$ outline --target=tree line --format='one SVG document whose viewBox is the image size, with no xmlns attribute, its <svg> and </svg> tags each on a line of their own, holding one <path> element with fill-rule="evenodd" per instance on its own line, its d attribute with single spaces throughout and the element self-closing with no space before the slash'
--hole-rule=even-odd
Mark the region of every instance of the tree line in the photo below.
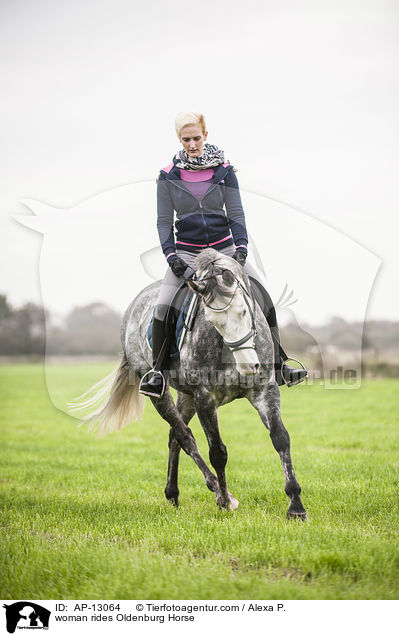
<svg viewBox="0 0 399 636">
<path fill-rule="evenodd" d="M 43 355 L 45 351 L 52 355 L 116 355 L 121 351 L 120 336 L 121 315 L 104 303 L 98 302 L 74 308 L 60 321 L 51 313 L 35 303 L 29 302 L 19 307 L 13 307 L 5 295 L 0 295 L 0 355 L 6 356 L 23 355 Z M 305 354 L 319 345 L 332 345 L 338 349 L 348 352 L 358 350 L 359 342 L 363 341 L 363 351 L 376 360 L 388 356 L 399 359 L 399 322 L 385 321 L 348 322 L 336 316 L 323 326 L 300 325 L 294 321 L 281 329 L 285 349 L 300 354 Z"/>
<path fill-rule="evenodd" d="M 99 302 L 73 308 L 61 321 L 37 304 L 29 302 L 20 307 L 14 307 L 10 304 L 5 295 L 0 295 L 0 355 L 6 356 L 23 355 L 44 355 L 45 351 L 51 355 L 116 355 L 120 350 L 120 332 L 121 316 L 105 304 Z"/>
</svg>

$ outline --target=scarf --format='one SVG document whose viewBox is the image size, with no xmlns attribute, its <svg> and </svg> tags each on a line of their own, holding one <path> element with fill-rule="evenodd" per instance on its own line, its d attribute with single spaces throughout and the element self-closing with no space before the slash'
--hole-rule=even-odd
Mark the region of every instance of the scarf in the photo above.
<svg viewBox="0 0 399 636">
<path fill-rule="evenodd" d="M 225 162 L 224 157 L 224 151 L 218 148 L 217 146 L 205 143 L 203 149 L 203 154 L 197 157 L 190 157 L 183 149 L 174 155 L 173 162 L 178 168 L 190 170 L 203 170 L 218 166 Z"/>
</svg>

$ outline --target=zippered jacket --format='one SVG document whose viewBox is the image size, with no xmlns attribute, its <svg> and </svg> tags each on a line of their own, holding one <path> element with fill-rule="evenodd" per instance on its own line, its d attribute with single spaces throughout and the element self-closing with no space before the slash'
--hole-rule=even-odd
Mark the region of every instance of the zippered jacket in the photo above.
<svg viewBox="0 0 399 636">
<path fill-rule="evenodd" d="M 223 164 L 215 168 L 213 177 L 206 192 L 200 201 L 191 193 L 180 177 L 180 170 L 172 163 L 160 171 L 157 183 L 157 227 L 162 249 L 169 263 L 176 258 L 176 247 L 195 253 L 206 247 L 211 247 L 219 249 L 235 244 L 237 250 L 247 252 L 248 239 L 238 182 L 232 164 Z M 177 219 L 174 228 L 174 217 L 175 211 Z"/>
</svg>

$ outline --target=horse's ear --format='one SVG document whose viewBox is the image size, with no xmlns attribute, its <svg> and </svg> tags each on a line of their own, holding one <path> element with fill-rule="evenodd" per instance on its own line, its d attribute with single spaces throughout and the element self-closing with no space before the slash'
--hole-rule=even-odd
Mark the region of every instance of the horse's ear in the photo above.
<svg viewBox="0 0 399 636">
<path fill-rule="evenodd" d="M 186 281 L 190 288 L 196 293 L 203 295 L 205 291 L 206 287 L 206 282 L 202 281 L 198 281 L 198 282 L 191 279 L 189 279 Z"/>
</svg>

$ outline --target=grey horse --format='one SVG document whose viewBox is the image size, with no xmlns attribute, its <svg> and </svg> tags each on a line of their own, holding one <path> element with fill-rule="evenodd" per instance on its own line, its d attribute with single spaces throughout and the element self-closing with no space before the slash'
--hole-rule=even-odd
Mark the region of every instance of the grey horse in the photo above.
<svg viewBox="0 0 399 636">
<path fill-rule="evenodd" d="M 179 499 L 178 478 L 179 455 L 182 448 L 195 462 L 203 474 L 208 488 L 215 493 L 218 507 L 236 509 L 239 503 L 228 491 L 225 473 L 227 450 L 221 438 L 218 422 L 218 407 L 240 398 L 247 398 L 258 412 L 262 421 L 268 430 L 274 447 L 280 456 L 285 479 L 285 491 L 290 501 L 287 517 L 306 520 L 306 513 L 300 498 L 301 489 L 295 475 L 290 452 L 290 437 L 281 420 L 280 395 L 274 374 L 274 348 L 268 324 L 250 292 L 249 282 L 242 267 L 233 259 L 212 249 L 205 249 L 196 258 L 196 279 L 187 281 L 190 286 L 201 298 L 193 329 L 187 333 L 178 359 L 171 362 L 168 374 L 168 385 L 163 396 L 151 399 L 157 411 L 170 425 L 168 474 L 165 490 L 166 498 L 177 507 Z M 74 407 L 75 410 L 97 407 L 82 420 L 104 432 L 118 431 L 133 420 L 141 419 L 146 398 L 138 392 L 139 379 L 151 368 L 152 353 L 147 341 L 147 330 L 159 290 L 159 283 L 154 283 L 140 292 L 130 305 L 124 315 L 121 331 L 123 355 L 118 369 L 91 388 Z M 200 453 L 194 436 L 188 425 L 196 412 L 209 443 L 209 458 L 216 475 L 209 468 Z M 169 386 L 177 390 L 177 400 L 174 404 Z"/>
</svg>

